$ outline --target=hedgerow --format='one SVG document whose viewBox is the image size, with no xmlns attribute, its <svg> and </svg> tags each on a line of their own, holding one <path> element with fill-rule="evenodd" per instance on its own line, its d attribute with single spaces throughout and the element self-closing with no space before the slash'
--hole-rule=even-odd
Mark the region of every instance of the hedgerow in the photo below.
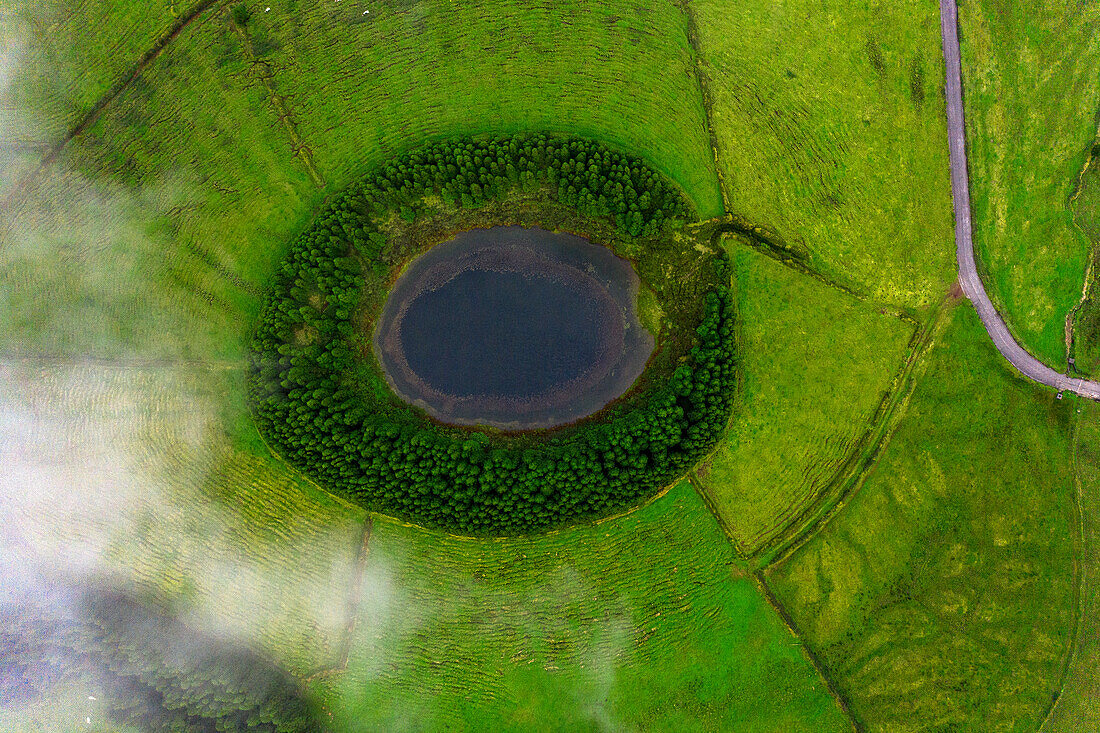
<svg viewBox="0 0 1100 733">
<path fill-rule="evenodd" d="M 667 380 L 635 408 L 534 445 L 509 444 L 475 431 L 446 430 L 422 420 L 411 407 L 402 415 L 378 409 L 355 383 L 363 336 L 356 327 L 365 274 L 388 270 L 379 256 L 387 242 L 377 225 L 392 211 L 412 220 L 425 196 L 439 196 L 459 207 L 476 207 L 517 187 L 549 187 L 560 201 L 588 216 L 609 219 L 628 236 L 653 236 L 669 219 L 690 217 L 690 209 L 680 194 L 642 163 L 592 142 L 533 136 L 436 144 L 410 154 L 344 192 L 294 245 L 276 275 L 253 339 L 250 396 L 261 433 L 293 464 L 331 490 L 367 508 L 431 526 L 469 534 L 493 534 L 530 531 L 626 507 L 685 473 L 719 437 L 731 411 L 734 382 L 733 311 L 731 294 L 721 284 L 708 291 L 692 349 Z"/>
</svg>

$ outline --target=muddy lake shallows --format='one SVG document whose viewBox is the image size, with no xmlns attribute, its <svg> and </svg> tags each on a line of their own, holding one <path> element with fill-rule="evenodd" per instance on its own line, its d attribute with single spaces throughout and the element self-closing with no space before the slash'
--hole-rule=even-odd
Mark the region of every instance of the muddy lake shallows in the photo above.
<svg viewBox="0 0 1100 733">
<path fill-rule="evenodd" d="M 508 430 L 547 428 L 575 421 L 599 410 L 631 387 L 643 370 L 654 347 L 654 337 L 639 321 L 636 305 L 640 282 L 631 264 L 607 248 L 575 235 L 513 226 L 471 230 L 431 249 L 411 264 L 392 289 L 375 327 L 374 350 L 391 387 L 404 399 L 445 423 L 492 426 Z"/>
</svg>

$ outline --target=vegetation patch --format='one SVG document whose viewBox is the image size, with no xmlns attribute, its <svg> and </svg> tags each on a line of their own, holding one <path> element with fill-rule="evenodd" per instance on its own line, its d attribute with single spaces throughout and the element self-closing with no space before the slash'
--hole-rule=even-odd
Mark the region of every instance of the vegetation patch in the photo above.
<svg viewBox="0 0 1100 733">
<path fill-rule="evenodd" d="M 1045 363 L 1060 371 L 1066 366 L 1066 318 L 1081 296 L 1087 259 L 1087 243 L 1067 206 L 1096 137 L 1100 96 L 1100 7 L 1093 3 L 983 1 L 959 3 L 959 15 L 969 174 L 975 250 L 988 294 L 1021 345 Z"/>
<path fill-rule="evenodd" d="M 186 627 L 161 608 L 119 590 L 95 586 L 76 588 L 57 582 L 49 582 L 24 598 L 6 599 L 0 610 L 0 707 L 23 706 L 43 694 L 51 693 L 59 682 L 83 675 L 105 699 L 105 713 L 118 723 L 149 731 L 179 731 L 183 733 L 213 733 L 217 731 L 255 731 L 259 733 L 318 733 L 323 730 L 318 708 L 295 679 L 252 650 Z"/>
<path fill-rule="evenodd" d="M 872 730 L 964 729 L 1015 730 L 1038 727 L 1058 690 L 1075 623 L 1074 556 L 1074 479 L 1070 446 L 1071 404 L 1017 376 L 993 347 L 972 307 L 957 308 L 912 397 L 906 417 L 859 492 L 814 538 L 769 572 L 769 581 L 846 697 L 856 718 Z"/>
<path fill-rule="evenodd" d="M 689 206 L 678 192 L 639 161 L 590 142 L 540 136 L 521 136 L 436 144 L 411 153 L 342 194 L 296 242 L 278 274 L 255 336 L 250 391 L 260 429 L 289 461 L 337 493 L 368 508 L 452 531 L 481 534 L 527 531 L 624 508 L 682 476 L 713 444 L 726 426 L 734 395 L 733 310 L 727 263 L 721 252 L 698 251 L 691 239 L 674 237 L 669 224 L 690 216 Z M 500 199 L 514 189 L 541 190 L 587 218 L 605 221 L 634 247 L 623 246 L 638 257 L 640 276 L 668 264 L 671 249 L 691 261 L 690 276 L 648 281 L 675 327 L 665 344 L 667 380 L 657 380 L 632 403 L 562 434 L 525 443 L 433 425 L 409 407 L 381 401 L 371 378 L 369 334 L 361 326 L 372 322 L 370 306 L 392 278 L 393 244 L 380 229 L 383 222 L 397 218 L 414 221 L 436 207 L 454 210 L 475 209 L 487 200 Z"/>
<path fill-rule="evenodd" d="M 737 555 L 698 496 L 685 481 L 640 510 L 598 523 L 535 535 L 491 540 L 454 537 L 380 518 L 375 521 L 364 587 L 366 594 L 346 671 L 311 683 L 339 730 L 662 731 L 718 731 L 838 733 L 852 729 L 794 638 L 752 583 L 736 569 Z"/>
<path fill-rule="evenodd" d="M 913 326 L 869 303 L 800 273 L 733 239 L 729 243 L 735 274 L 738 319 L 739 407 L 730 428 L 712 457 L 698 469 L 699 480 L 744 553 L 751 554 L 784 536 L 784 529 L 812 507 L 831 496 L 835 474 L 859 441 L 878 405 L 904 361 Z"/>
</svg>

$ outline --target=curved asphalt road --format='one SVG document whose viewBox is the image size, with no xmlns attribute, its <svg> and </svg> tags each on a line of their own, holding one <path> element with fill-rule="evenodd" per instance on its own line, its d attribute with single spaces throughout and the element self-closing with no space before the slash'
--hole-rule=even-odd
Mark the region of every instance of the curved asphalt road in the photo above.
<svg viewBox="0 0 1100 733">
<path fill-rule="evenodd" d="M 942 41 L 946 68 L 946 101 L 952 189 L 956 226 L 957 255 L 960 285 L 967 298 L 972 302 L 997 349 L 1020 373 L 1033 380 L 1060 390 L 1070 391 L 1095 400 L 1100 400 L 1100 383 L 1069 377 L 1045 365 L 1022 348 L 1014 339 L 990 300 L 976 269 L 973 249 L 961 82 L 961 69 L 956 0 L 940 0 Z"/>
</svg>

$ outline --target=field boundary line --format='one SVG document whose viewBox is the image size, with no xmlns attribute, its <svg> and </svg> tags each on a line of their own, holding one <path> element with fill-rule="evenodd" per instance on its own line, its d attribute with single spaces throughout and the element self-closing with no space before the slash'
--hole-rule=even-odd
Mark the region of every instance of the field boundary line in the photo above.
<svg viewBox="0 0 1100 733">
<path fill-rule="evenodd" d="M 1094 522 L 1088 517 L 1088 504 L 1084 499 L 1085 489 L 1081 477 L 1079 466 L 1078 449 L 1080 437 L 1080 425 L 1083 418 L 1077 413 L 1074 420 L 1072 451 L 1072 462 L 1074 473 L 1074 507 L 1077 520 L 1075 524 L 1074 581 L 1074 623 L 1071 642 L 1065 656 L 1057 685 L 1038 731 L 1042 733 L 1050 732 L 1051 722 L 1064 692 L 1072 668 L 1074 667 L 1083 643 L 1082 635 L 1084 606 L 1083 595 L 1085 584 L 1085 564 L 1081 558 L 1094 559 L 1095 549 L 1091 553 L 1087 549 L 1090 537 L 1096 531 L 1091 526 Z M 1091 406 L 1086 403 L 1078 408 L 1086 410 L 1086 418 Z"/>
<path fill-rule="evenodd" d="M 685 19 L 687 40 L 692 52 L 692 64 L 694 74 L 700 93 L 704 110 L 704 122 L 712 151 L 716 180 L 724 213 L 728 216 L 731 211 L 720 162 L 717 136 L 712 124 L 713 110 L 713 99 L 709 85 L 709 79 L 701 67 L 705 63 L 701 48 L 698 26 L 689 0 L 681 0 L 680 7 Z"/>
<path fill-rule="evenodd" d="M 345 606 L 346 618 L 340 641 L 336 649 L 335 663 L 319 667 L 302 677 L 302 682 L 308 682 L 319 677 L 333 673 L 345 671 L 348 664 L 353 638 L 358 622 L 362 596 L 362 583 L 369 555 L 369 545 L 373 530 L 373 515 L 368 514 L 363 522 L 358 544 L 355 566 Z"/>
<path fill-rule="evenodd" d="M 766 578 L 760 570 L 752 571 L 752 576 L 758 588 L 772 608 L 779 616 L 789 631 L 797 640 L 805 658 L 809 661 L 824 683 L 837 705 L 849 721 L 855 733 L 865 733 L 867 727 L 853 714 L 849 701 L 830 674 L 827 667 L 821 659 L 811 648 L 791 615 L 769 586 Z"/>
<path fill-rule="evenodd" d="M 708 240 L 712 247 L 720 247 L 719 239 L 727 234 L 736 236 L 741 244 L 770 258 L 782 265 L 827 286 L 865 303 L 871 304 L 890 314 L 919 328 L 924 324 L 915 308 L 884 303 L 857 287 L 843 283 L 820 271 L 808 262 L 805 254 L 788 245 L 775 235 L 764 228 L 752 225 L 731 214 L 724 216 L 688 225 L 688 229 L 697 231 L 700 238 Z"/>
<path fill-rule="evenodd" d="M 938 305 L 933 319 L 913 334 L 906 358 L 881 400 L 865 431 L 814 502 L 789 522 L 780 536 L 753 553 L 752 558 L 755 567 L 762 570 L 779 564 L 794 554 L 822 530 L 854 497 L 885 450 L 903 419 L 926 362 L 925 357 L 947 322 L 946 316 L 953 309 L 946 299 Z"/>
<path fill-rule="evenodd" d="M 1095 161 L 1100 163 L 1100 130 L 1099 128 L 1088 157 L 1077 176 L 1075 187 L 1067 205 L 1073 225 L 1089 243 L 1089 254 L 1080 298 L 1073 308 L 1067 313 L 1065 322 L 1066 354 L 1069 371 L 1080 374 L 1075 365 L 1075 354 L 1074 323 L 1077 313 L 1085 304 L 1089 297 L 1094 272 L 1100 252 L 1097 242 L 1093 242 L 1082 226 L 1077 216 L 1076 203 L 1083 189 L 1085 177 Z"/>
<path fill-rule="evenodd" d="M 294 154 L 302 163 L 309 177 L 316 187 L 323 190 L 326 184 L 323 177 L 314 164 L 312 151 L 300 136 L 294 116 L 290 110 L 285 96 L 278 94 L 274 83 L 275 69 L 272 64 L 257 57 L 253 47 L 251 35 L 248 31 L 247 24 L 238 23 L 236 19 L 230 19 L 231 26 L 241 39 L 243 52 L 249 63 L 249 72 L 262 84 L 268 95 L 268 100 L 275 114 L 289 137 Z"/>
<path fill-rule="evenodd" d="M 98 119 L 103 110 L 108 106 L 137 79 L 182 32 L 187 27 L 207 10 L 229 0 L 201 0 L 186 12 L 143 54 L 135 65 L 112 85 L 108 90 L 61 140 L 49 146 L 47 152 L 36 167 L 26 174 L 13 186 L 12 190 L 0 205 L 0 211 L 10 210 L 12 206 L 20 202 L 32 182 L 40 176 L 57 158 L 70 141 L 81 134 Z"/>
<path fill-rule="evenodd" d="M 744 551 L 734 531 L 720 511 L 716 503 L 697 475 L 697 469 L 693 469 L 688 475 L 688 479 L 708 509 L 715 518 L 721 530 L 733 547 L 740 560 L 745 560 L 748 556 Z"/>
</svg>

